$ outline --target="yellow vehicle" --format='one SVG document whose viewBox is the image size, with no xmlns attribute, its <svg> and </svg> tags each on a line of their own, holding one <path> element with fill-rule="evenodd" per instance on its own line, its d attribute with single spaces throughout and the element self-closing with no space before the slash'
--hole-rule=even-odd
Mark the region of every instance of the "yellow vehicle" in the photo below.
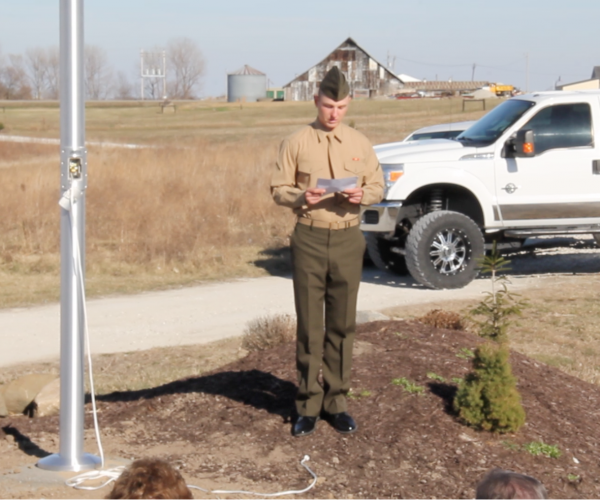
<svg viewBox="0 0 600 500">
<path fill-rule="evenodd" d="M 494 85 L 490 85 L 490 91 L 494 93 L 498 96 L 511 96 L 513 91 L 514 91 L 514 86 L 510 85 L 500 84 L 492 84 Z"/>
</svg>

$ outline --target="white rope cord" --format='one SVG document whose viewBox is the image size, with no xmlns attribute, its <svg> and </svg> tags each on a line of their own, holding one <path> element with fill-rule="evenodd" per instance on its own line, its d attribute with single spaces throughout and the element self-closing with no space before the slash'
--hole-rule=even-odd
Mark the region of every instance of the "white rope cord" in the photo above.
<svg viewBox="0 0 600 500">
<path fill-rule="evenodd" d="M 71 228 L 75 250 L 73 257 L 75 271 L 78 276 L 78 285 L 80 288 L 82 300 L 82 307 L 85 339 L 88 362 L 88 369 L 90 385 L 90 391 L 95 434 L 101 460 L 100 468 L 104 468 L 105 462 L 104 454 L 100 435 L 95 397 L 95 392 L 93 376 L 93 371 L 88 324 L 85 288 L 83 274 L 81 250 L 79 244 L 79 236 L 77 233 L 77 227 L 72 208 L 75 202 L 73 191 L 71 188 L 70 193 L 70 201 L 71 205 L 69 209 Z"/>
<path fill-rule="evenodd" d="M 89 471 L 73 477 L 65 481 L 65 485 L 82 490 L 97 490 L 102 488 L 117 480 L 125 469 L 125 466 L 119 466 L 112 469 L 101 471 Z M 187 485 L 189 489 L 194 489 L 211 494 L 241 494 L 258 496 L 263 498 L 287 495 L 296 495 L 305 493 L 314 487 L 318 478 L 316 474 L 304 463 L 310 459 L 309 455 L 305 455 L 300 463 L 310 474 L 313 478 L 311 484 L 307 487 L 301 490 L 290 490 L 273 493 L 263 493 L 241 490 L 209 490 L 193 485 Z M 102 484 L 93 486 L 85 486 L 83 483 L 90 481 L 97 481 L 106 478 Z"/>
<path fill-rule="evenodd" d="M 82 490 L 98 490 L 108 485 L 112 482 L 116 481 L 125 469 L 125 466 L 119 466 L 108 470 L 101 470 L 89 471 L 71 478 L 64 482 L 67 486 Z M 96 481 L 103 478 L 107 478 L 102 484 L 94 486 L 86 486 L 82 483 L 89 481 Z"/>
<path fill-rule="evenodd" d="M 191 485 L 187 486 L 192 489 L 197 489 L 206 493 L 215 494 L 239 494 L 252 495 L 262 497 L 276 497 L 286 495 L 293 495 L 302 494 L 308 491 L 314 487 L 318 479 L 316 474 L 304 463 L 310 459 L 309 455 L 305 455 L 300 463 L 311 475 L 314 478 L 309 486 L 301 490 L 290 490 L 274 493 L 263 493 L 241 490 L 209 490 Z"/>
</svg>

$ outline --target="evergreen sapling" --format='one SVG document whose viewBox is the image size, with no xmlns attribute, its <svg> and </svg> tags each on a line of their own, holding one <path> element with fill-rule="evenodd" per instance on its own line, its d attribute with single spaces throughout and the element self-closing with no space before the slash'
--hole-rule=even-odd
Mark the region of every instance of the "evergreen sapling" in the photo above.
<svg viewBox="0 0 600 500">
<path fill-rule="evenodd" d="M 471 320 L 476 327 L 480 336 L 486 339 L 485 343 L 476 348 L 472 362 L 472 370 L 460 384 L 454 402 L 454 407 L 460 419 L 469 425 L 479 429 L 502 433 L 515 432 L 525 423 L 525 413 L 521 403 L 521 398 L 516 386 L 516 379 L 512 374 L 509 356 L 508 337 L 507 333 L 511 318 L 520 314 L 525 303 L 509 292 L 508 287 L 509 282 L 506 276 L 498 276 L 499 272 L 508 270 L 509 264 L 508 260 L 499 255 L 495 243 L 492 252 L 484 258 L 481 266 L 483 271 L 491 274 L 492 291 L 486 293 L 486 297 L 471 311 Z"/>
</svg>

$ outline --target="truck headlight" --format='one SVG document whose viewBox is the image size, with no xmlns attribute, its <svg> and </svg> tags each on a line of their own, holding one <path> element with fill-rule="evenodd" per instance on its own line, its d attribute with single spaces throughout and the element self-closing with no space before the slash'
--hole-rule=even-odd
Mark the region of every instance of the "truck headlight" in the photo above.
<svg viewBox="0 0 600 500">
<path fill-rule="evenodd" d="M 390 189 L 394 184 L 404 173 L 404 164 L 382 164 L 381 166 L 383 171 L 385 184 L 384 197 L 386 196 Z"/>
</svg>

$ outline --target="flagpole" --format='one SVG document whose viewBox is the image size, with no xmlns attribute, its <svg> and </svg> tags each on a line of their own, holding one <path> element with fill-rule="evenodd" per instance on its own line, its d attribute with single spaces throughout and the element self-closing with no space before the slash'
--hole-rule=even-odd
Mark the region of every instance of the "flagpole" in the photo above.
<svg viewBox="0 0 600 500">
<path fill-rule="evenodd" d="M 85 190 L 87 186 L 87 152 L 85 148 L 85 104 L 83 79 L 84 59 L 83 0 L 60 0 L 60 97 L 61 173 L 60 177 L 61 277 L 61 345 L 60 380 L 60 452 L 41 459 L 37 464 L 39 468 L 58 471 L 78 471 L 95 468 L 101 461 L 98 457 L 83 452 L 84 404 L 84 354 L 85 312 L 84 308 L 85 232 Z"/>
</svg>

